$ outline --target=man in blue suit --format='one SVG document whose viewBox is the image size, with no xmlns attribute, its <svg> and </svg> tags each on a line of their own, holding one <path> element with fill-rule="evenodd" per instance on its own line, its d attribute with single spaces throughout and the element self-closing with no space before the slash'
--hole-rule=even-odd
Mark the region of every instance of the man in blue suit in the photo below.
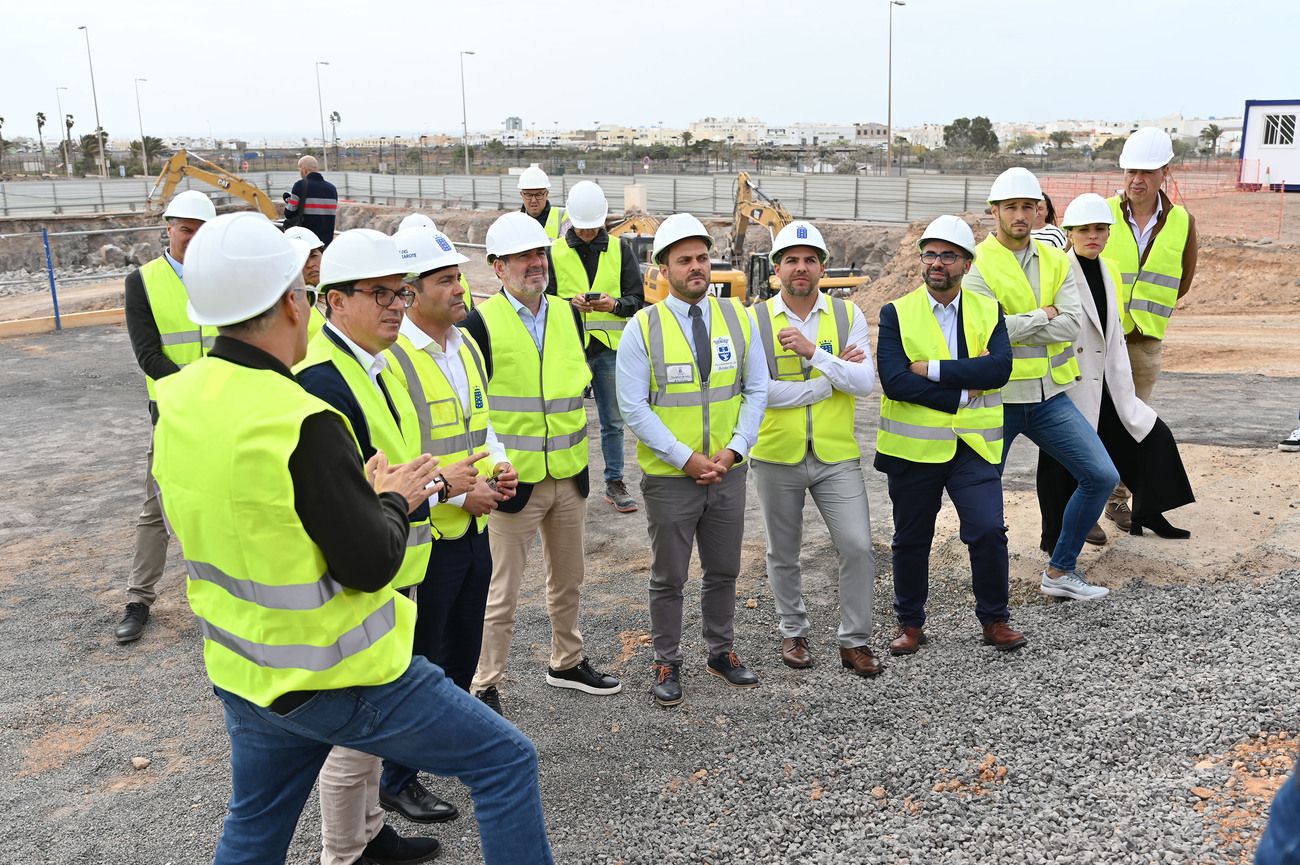
<svg viewBox="0 0 1300 865">
<path fill-rule="evenodd" d="M 1003 651 L 1019 649 L 1027 640 L 1008 624 L 1008 557 L 1000 472 L 1003 420 L 1000 390 L 1010 378 L 1012 353 L 1001 311 L 993 300 L 961 290 L 961 283 L 976 253 L 971 227 L 957 217 L 944 215 L 931 222 L 918 244 L 924 285 L 881 309 L 876 364 L 883 391 L 875 467 L 886 474 L 894 513 L 893 568 L 898 635 L 889 647 L 892 655 L 912 654 L 924 643 L 925 602 L 928 594 L 928 561 L 942 495 L 945 488 L 960 518 L 960 537 L 969 549 L 977 616 L 982 626 L 984 643 Z"/>
</svg>

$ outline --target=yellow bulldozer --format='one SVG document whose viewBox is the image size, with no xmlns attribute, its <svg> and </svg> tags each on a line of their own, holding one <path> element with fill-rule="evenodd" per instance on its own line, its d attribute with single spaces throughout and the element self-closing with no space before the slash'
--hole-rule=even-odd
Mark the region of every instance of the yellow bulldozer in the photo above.
<svg viewBox="0 0 1300 865">
<path fill-rule="evenodd" d="M 281 215 L 271 198 L 257 186 L 214 163 L 181 149 L 167 160 L 146 200 L 147 207 L 161 214 L 175 193 L 182 179 L 187 177 L 225 191 L 237 198 L 241 199 L 273 221 L 279 220 Z"/>
<path fill-rule="evenodd" d="M 652 259 L 654 235 L 660 223 L 658 218 L 639 212 L 625 214 L 624 219 L 611 226 L 608 231 L 612 237 L 620 237 L 629 240 L 642 272 L 646 303 L 660 302 L 669 295 L 669 283 Z M 711 261 L 710 292 L 720 298 L 734 298 L 747 305 L 750 301 L 745 275 L 723 258 Z"/>
</svg>

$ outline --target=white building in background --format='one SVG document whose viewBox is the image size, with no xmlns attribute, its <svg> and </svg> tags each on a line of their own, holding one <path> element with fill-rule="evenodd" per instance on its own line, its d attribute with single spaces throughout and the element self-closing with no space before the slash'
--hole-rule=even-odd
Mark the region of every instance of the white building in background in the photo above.
<svg viewBox="0 0 1300 865">
<path fill-rule="evenodd" d="M 1288 192 L 1300 192 L 1300 148 L 1297 137 L 1297 122 L 1300 117 L 1300 99 L 1287 100 L 1248 100 L 1245 104 L 1239 155 L 1242 160 L 1241 182 L 1281 188 Z"/>
<path fill-rule="evenodd" d="M 687 127 L 693 140 L 702 140 L 706 139 L 717 142 L 725 141 L 737 145 L 748 145 L 760 143 L 767 132 L 767 124 L 755 118 L 708 117 L 691 123 Z"/>
<path fill-rule="evenodd" d="M 906 139 L 909 144 L 922 146 L 928 149 L 935 149 L 943 146 L 944 140 L 944 123 L 926 123 L 917 126 L 902 128 L 895 128 L 894 133 L 896 137 L 900 136 Z"/>
</svg>

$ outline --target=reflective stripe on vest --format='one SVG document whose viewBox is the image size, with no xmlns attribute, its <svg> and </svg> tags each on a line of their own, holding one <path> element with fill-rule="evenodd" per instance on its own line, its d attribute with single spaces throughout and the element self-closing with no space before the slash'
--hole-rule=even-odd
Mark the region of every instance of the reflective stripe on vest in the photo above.
<svg viewBox="0 0 1300 865">
<path fill-rule="evenodd" d="M 1170 318 L 1176 308 L 1183 270 L 1183 256 L 1190 234 L 1190 217 L 1182 205 L 1172 205 L 1167 212 L 1163 226 L 1150 240 L 1145 257 L 1141 255 L 1120 196 L 1114 196 L 1107 200 L 1115 219 L 1103 257 L 1117 266 L 1122 283 L 1120 294 L 1122 323 L 1126 334 L 1135 331 L 1156 339 L 1163 339 Z"/>
<path fill-rule="evenodd" d="M 420 456 L 420 426 L 415 407 L 403 382 L 387 368 L 380 372 L 379 376 L 398 415 L 395 419 L 383 394 L 354 355 L 334 342 L 328 330 L 323 330 L 308 345 L 306 358 L 294 370 L 295 374 L 322 363 L 332 364 L 342 377 L 362 411 L 372 446 L 383 452 L 391 466 L 406 463 Z M 412 518 L 406 556 L 393 582 L 394 587 L 403 588 L 423 582 L 428 567 L 432 535 L 427 517 L 419 520 Z"/>
<path fill-rule="evenodd" d="M 971 399 L 954 414 L 882 396 L 876 447 L 880 453 L 920 463 L 945 463 L 956 455 L 957 441 L 961 440 L 984 459 L 993 464 L 1000 464 L 1003 448 L 1003 412 L 1001 390 L 993 390 Z M 900 336 L 908 360 L 953 360 L 942 331 L 933 312 L 926 287 L 922 286 L 892 303 L 897 313 Z M 998 304 L 986 296 L 963 290 L 961 294 L 962 333 L 969 357 L 978 357 L 986 348 L 998 321 Z"/>
<path fill-rule="evenodd" d="M 578 253 L 569 245 L 566 237 L 560 237 L 551 247 L 558 296 L 566 300 L 583 293 L 596 292 L 607 294 L 616 299 L 621 297 L 622 250 L 619 237 L 607 237 L 608 243 L 606 250 L 599 255 L 594 281 L 589 283 L 585 267 Z M 613 313 L 592 312 L 583 314 L 584 329 L 588 338 L 597 340 L 612 350 L 616 351 L 628 319 Z"/>
<path fill-rule="evenodd" d="M 164 356 L 181 368 L 205 355 L 217 334 L 216 328 L 198 326 L 189 318 L 187 293 L 182 282 L 165 256 L 160 256 L 140 267 L 140 273 L 155 325 L 158 331 Z M 147 376 L 146 385 L 150 399 L 156 399 L 155 380 Z"/>
<path fill-rule="evenodd" d="M 1040 241 L 1032 240 L 1036 247 L 1039 267 L 1039 284 L 1037 297 L 1015 254 L 1000 243 L 995 235 L 991 234 L 977 245 L 976 266 L 1006 315 L 1023 314 L 1053 304 L 1058 291 L 1070 272 L 1069 259 L 1065 253 Z M 1057 342 L 1042 346 L 1012 345 L 1013 361 L 1011 380 L 1035 380 L 1050 375 L 1055 384 L 1065 384 L 1075 381 L 1081 375 L 1070 342 Z"/>
<path fill-rule="evenodd" d="M 289 691 L 334 689 L 385 684 L 401 675 L 410 663 L 416 606 L 388 585 L 373 593 L 345 588 L 330 575 L 323 554 L 297 518 L 289 462 L 305 419 L 323 414 L 345 418 L 281 373 L 245 367 L 210 357 L 158 382 L 159 421 L 155 433 L 154 474 L 162 491 L 166 516 L 187 561 L 187 598 L 200 623 L 207 673 L 214 684 L 263 707 Z"/>
<path fill-rule="evenodd" d="M 468 415 L 459 396 L 437 362 L 428 351 L 418 351 L 404 334 L 387 350 L 397 364 L 419 419 L 422 452 L 431 454 L 445 464 L 463 459 L 486 443 L 489 414 L 486 379 L 482 362 L 470 336 L 462 332 L 459 356 L 465 368 L 469 397 Z M 446 503 L 436 506 L 431 503 L 430 519 L 441 539 L 452 540 L 462 537 L 470 525 L 471 515 L 461 507 Z M 480 532 L 488 521 L 486 515 L 477 518 L 477 528 Z"/>
<path fill-rule="evenodd" d="M 488 384 L 488 401 L 492 426 L 523 483 L 537 483 L 548 477 L 560 479 L 574 476 L 588 466 L 587 419 L 583 394 L 591 378 L 578 328 L 567 303 L 544 301 L 548 305 L 541 353 L 504 290 L 479 304 L 478 311 L 489 333 L 494 373 Z"/>
<path fill-rule="evenodd" d="M 749 316 L 733 301 L 709 296 L 706 300 L 710 305 L 710 348 L 713 353 L 711 377 L 707 383 L 701 381 L 692 343 L 666 303 L 653 304 L 640 310 L 634 320 L 641 329 L 651 368 L 648 399 L 650 407 L 677 439 L 694 451 L 711 456 L 726 446 L 734 433 L 742 400 L 743 370 L 751 336 Z M 642 443 L 638 441 L 638 461 L 645 474 L 664 476 L 684 476 L 685 472 L 665 462 Z"/>
<path fill-rule="evenodd" d="M 751 451 L 751 458 L 760 461 L 790 465 L 801 462 L 810 450 L 823 464 L 859 460 L 861 452 L 854 433 L 854 396 L 833 388 L 830 396 L 814 404 L 784 408 L 768 408 L 764 415 L 757 440 Z M 782 329 L 792 324 L 785 312 L 773 315 L 773 299 L 753 306 L 754 317 L 772 381 L 808 381 L 822 377 L 822 373 L 799 355 L 782 347 L 776 337 Z M 842 299 L 826 296 L 830 314 L 819 314 L 816 348 L 837 357 L 846 347 L 852 316 L 862 314 Z"/>
</svg>

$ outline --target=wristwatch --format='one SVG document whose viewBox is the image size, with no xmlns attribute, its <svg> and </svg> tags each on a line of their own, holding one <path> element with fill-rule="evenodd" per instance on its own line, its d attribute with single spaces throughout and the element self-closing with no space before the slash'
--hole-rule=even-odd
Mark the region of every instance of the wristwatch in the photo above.
<svg viewBox="0 0 1300 865">
<path fill-rule="evenodd" d="M 446 503 L 450 497 L 450 492 L 449 485 L 442 474 L 438 474 L 434 478 L 435 483 L 440 483 L 441 486 L 438 492 L 438 504 Z"/>
</svg>

